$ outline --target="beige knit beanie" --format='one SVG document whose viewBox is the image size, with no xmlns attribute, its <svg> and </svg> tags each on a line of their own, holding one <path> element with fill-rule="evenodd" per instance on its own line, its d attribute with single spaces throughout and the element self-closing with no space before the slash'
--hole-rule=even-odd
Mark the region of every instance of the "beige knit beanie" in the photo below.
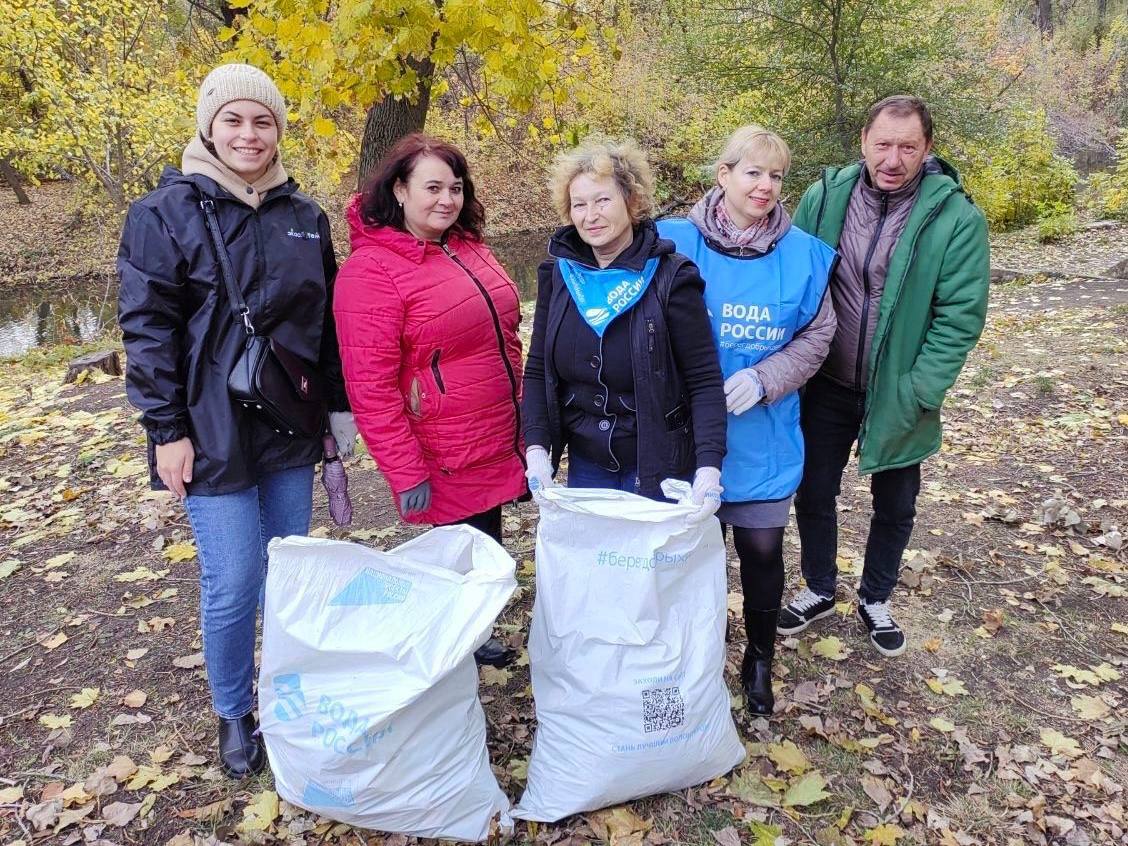
<svg viewBox="0 0 1128 846">
<path fill-rule="evenodd" d="M 204 138 L 210 140 L 212 123 L 216 115 L 225 104 L 238 100 L 249 100 L 257 102 L 268 108 L 274 114 L 280 138 L 287 125 L 286 105 L 281 93 L 271 78 L 262 70 L 247 64 L 226 64 L 217 67 L 208 74 L 200 88 L 196 112 L 198 130 Z"/>
</svg>

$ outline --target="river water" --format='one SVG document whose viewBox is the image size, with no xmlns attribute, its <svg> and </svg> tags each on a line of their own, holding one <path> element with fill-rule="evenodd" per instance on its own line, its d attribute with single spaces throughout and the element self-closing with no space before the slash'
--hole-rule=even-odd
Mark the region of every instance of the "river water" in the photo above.
<svg viewBox="0 0 1128 846">
<path fill-rule="evenodd" d="M 28 288 L 0 295 L 0 358 L 17 356 L 34 347 L 63 343 L 81 343 L 92 339 L 116 322 L 116 280 L 110 277 L 95 277 L 84 281 L 77 281 L 64 289 L 41 291 Z M 550 231 L 539 230 L 489 238 L 488 243 L 519 289 L 523 299 L 533 299 L 536 292 L 536 269 L 544 257 Z"/>
</svg>

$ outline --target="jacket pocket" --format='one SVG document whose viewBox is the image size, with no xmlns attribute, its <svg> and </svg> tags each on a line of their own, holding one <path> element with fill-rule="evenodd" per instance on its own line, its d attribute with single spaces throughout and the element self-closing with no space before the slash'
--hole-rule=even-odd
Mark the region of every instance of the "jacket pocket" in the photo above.
<svg viewBox="0 0 1128 846">
<path fill-rule="evenodd" d="M 437 388 L 440 394 L 446 394 L 446 389 L 442 376 L 440 366 L 441 349 L 436 349 L 432 355 L 430 362 L 430 368 Z"/>
<path fill-rule="evenodd" d="M 900 432 L 905 433 L 910 433 L 914 430 L 924 415 L 925 410 L 921 405 L 913 387 L 910 373 L 902 374 L 897 383 L 897 407 Z"/>
<path fill-rule="evenodd" d="M 664 471 L 671 476 L 680 476 L 691 470 L 695 462 L 688 404 L 683 401 L 664 416 L 666 435 L 668 468 Z"/>
<path fill-rule="evenodd" d="M 405 396 L 405 404 L 409 413 L 418 419 L 431 419 L 439 414 L 442 398 L 446 392 L 446 386 L 440 367 L 441 349 L 436 349 L 425 368 L 414 371 Z"/>
</svg>

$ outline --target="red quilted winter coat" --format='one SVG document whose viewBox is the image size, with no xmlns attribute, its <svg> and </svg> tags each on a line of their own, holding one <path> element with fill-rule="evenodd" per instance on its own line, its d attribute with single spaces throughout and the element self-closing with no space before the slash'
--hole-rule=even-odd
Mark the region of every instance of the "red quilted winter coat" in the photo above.
<svg viewBox="0 0 1128 846">
<path fill-rule="evenodd" d="M 429 478 L 432 489 L 431 509 L 403 518 L 414 523 L 445 524 L 461 520 L 521 496 L 526 491 L 519 414 L 522 354 L 517 332 L 520 316 L 518 289 L 484 244 L 451 235 L 444 248 L 392 227 L 367 226 L 360 219 L 357 197 L 348 210 L 352 252 L 338 272 L 333 307 L 347 392 L 359 431 L 398 501 L 398 495 Z"/>
</svg>

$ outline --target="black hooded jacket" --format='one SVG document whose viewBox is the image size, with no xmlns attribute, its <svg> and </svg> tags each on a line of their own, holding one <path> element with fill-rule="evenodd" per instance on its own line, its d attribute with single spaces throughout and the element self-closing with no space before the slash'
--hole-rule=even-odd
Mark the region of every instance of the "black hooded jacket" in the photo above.
<svg viewBox="0 0 1128 846">
<path fill-rule="evenodd" d="M 658 270 L 640 300 L 608 327 L 601 342 L 581 318 L 557 268 L 557 257 L 597 267 L 591 248 L 581 240 L 574 226 L 562 227 L 549 242 L 550 257 L 538 269 L 538 295 L 524 383 L 522 410 L 526 443 L 547 448 L 556 467 L 566 444 L 597 462 L 628 444 L 636 450 L 642 494 L 659 495 L 659 484 L 664 478 L 690 476 L 697 466 L 720 467 L 725 452 L 727 420 L 722 376 L 703 297 L 704 285 L 694 263 L 674 252 L 673 242 L 659 238 L 654 222 L 647 220 L 638 225 L 632 244 L 609 266 L 639 271 L 651 257 L 660 256 Z M 614 439 L 620 418 L 627 418 L 627 436 Z"/>
<path fill-rule="evenodd" d="M 169 166 L 156 189 L 130 206 L 116 262 L 120 278 L 119 317 L 127 357 L 126 388 L 129 401 L 141 411 L 141 422 L 147 433 L 151 485 L 163 489 L 155 468 L 154 446 L 189 436 L 196 452 L 189 495 L 217 495 L 256 485 L 259 474 L 316 463 L 323 453 L 319 438 L 293 438 L 278 434 L 228 397 L 227 378 L 243 349 L 246 333 L 233 319 L 200 201 L 212 198 L 235 275 L 257 334 L 270 336 L 320 369 L 330 410 L 347 410 L 331 304 L 336 265 L 327 218 L 317 203 L 298 191 L 293 179 L 267 193 L 257 210 L 241 202 L 205 175 L 184 175 Z"/>
</svg>

